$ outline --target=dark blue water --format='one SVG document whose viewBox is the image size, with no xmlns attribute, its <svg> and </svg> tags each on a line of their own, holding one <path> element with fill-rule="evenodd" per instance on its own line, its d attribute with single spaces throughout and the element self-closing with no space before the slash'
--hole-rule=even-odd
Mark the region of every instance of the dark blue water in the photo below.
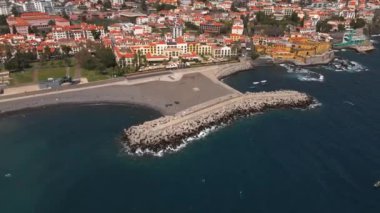
<svg viewBox="0 0 380 213">
<path fill-rule="evenodd" d="M 138 158 L 120 154 L 118 142 L 122 128 L 160 116 L 157 112 L 136 107 L 116 106 L 62 106 L 21 113 L 0 118 L 0 213 L 45 213 L 146 212 L 317 212 L 380 213 L 380 191 L 372 187 L 376 180 L 380 180 L 380 68 L 379 51 L 368 55 L 360 55 L 350 52 L 340 53 L 344 57 L 365 64 L 370 71 L 357 73 L 335 72 L 320 68 L 312 68 L 326 77 L 324 82 L 302 82 L 279 66 L 261 67 L 252 71 L 239 73 L 224 81 L 242 91 L 250 91 L 284 89 L 294 89 L 306 92 L 314 96 L 322 103 L 321 107 L 311 110 L 288 110 L 274 111 L 247 119 L 242 119 L 188 146 L 182 151 L 159 158 L 152 157 Z M 252 82 L 265 79 L 269 81 L 267 85 L 251 90 Z M 9 172 L 12 177 L 4 177 Z"/>
</svg>

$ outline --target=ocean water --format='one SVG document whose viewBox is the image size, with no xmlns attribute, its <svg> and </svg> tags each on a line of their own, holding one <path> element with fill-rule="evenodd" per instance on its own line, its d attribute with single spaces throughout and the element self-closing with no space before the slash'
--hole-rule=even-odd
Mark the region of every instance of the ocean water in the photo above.
<svg viewBox="0 0 380 213">
<path fill-rule="evenodd" d="M 366 69 L 335 72 L 327 67 L 313 67 L 301 72 L 288 70 L 280 66 L 261 67 L 234 75 L 223 81 L 242 91 L 256 91 L 284 89 L 294 89 L 306 92 L 317 98 L 322 106 L 308 110 L 288 110 L 272 111 L 253 117 L 239 120 L 190 144 L 179 152 L 159 157 L 133 157 L 121 153 L 119 143 L 122 129 L 135 124 L 158 117 L 158 113 L 152 110 L 134 106 L 113 105 L 61 106 L 22 112 L 0 117 L 0 213 L 24 213 L 151 212 L 279 212 L 296 213 L 300 212 L 317 213 L 323 212 L 380 213 L 380 190 L 373 187 L 374 182 L 380 179 L 380 55 L 379 51 L 366 55 L 361 55 L 348 51 L 337 53 L 341 57 L 365 65 Z M 253 82 L 267 79 L 267 85 L 259 84 L 253 89 Z M 324 76 L 323 81 L 306 81 L 320 76 Z"/>
</svg>

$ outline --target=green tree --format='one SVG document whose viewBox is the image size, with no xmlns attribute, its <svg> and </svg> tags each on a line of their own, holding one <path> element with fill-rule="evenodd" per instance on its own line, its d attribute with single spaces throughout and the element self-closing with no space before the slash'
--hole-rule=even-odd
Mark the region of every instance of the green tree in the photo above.
<svg viewBox="0 0 380 213">
<path fill-rule="evenodd" d="M 70 18 L 65 9 L 63 9 L 62 13 L 62 17 L 66 19 L 70 19 Z"/>
<path fill-rule="evenodd" d="M 38 28 L 36 27 L 38 26 L 31 26 L 33 27 L 29 27 L 29 32 L 31 33 L 38 34 L 39 32 Z"/>
<path fill-rule="evenodd" d="M 6 61 L 4 65 L 5 69 L 9 70 L 10 71 L 20 71 L 30 67 L 30 63 L 36 59 L 36 55 L 34 53 L 28 52 L 25 53 L 21 52 L 17 52 L 14 56 L 7 60 Z"/>
<path fill-rule="evenodd" d="M 251 31 L 250 33 L 249 22 L 249 17 L 247 14 L 246 16 L 242 15 L 240 17 L 242 21 L 243 19 L 244 32 L 242 33 L 250 35 Z"/>
<path fill-rule="evenodd" d="M 255 14 L 256 17 L 255 18 L 257 22 L 258 23 L 262 22 L 267 18 L 264 12 L 260 11 Z"/>
<path fill-rule="evenodd" d="M 112 5 L 111 1 L 107 0 L 106 1 L 105 0 L 103 4 L 104 8 L 109 9 L 113 8 L 112 7 Z"/>
<path fill-rule="evenodd" d="M 154 6 L 157 10 L 158 11 L 165 10 L 169 10 L 176 9 L 177 7 L 173 5 L 162 3 L 164 4 L 156 3 L 155 2 Z"/>
<path fill-rule="evenodd" d="M 61 48 L 61 49 L 63 52 L 65 56 L 69 56 L 69 55 L 72 50 L 72 48 L 71 47 L 66 45 L 62 45 Z"/>
<path fill-rule="evenodd" d="M 340 32 L 345 31 L 345 25 L 341 24 L 338 24 L 338 31 Z"/>
<path fill-rule="evenodd" d="M 49 20 L 48 25 L 50 26 L 54 26 L 55 24 L 55 20 Z"/>
<path fill-rule="evenodd" d="M 232 3 L 231 7 L 231 11 L 234 12 L 239 12 L 239 11 L 236 6 L 235 3 Z"/>
<path fill-rule="evenodd" d="M 94 70 L 97 66 L 97 62 L 93 56 L 91 54 L 87 48 L 82 48 L 75 56 L 75 57 L 78 63 L 82 68 L 90 70 Z"/>
<path fill-rule="evenodd" d="M 82 68 L 90 70 L 98 70 L 102 72 L 108 68 L 114 67 L 118 64 L 116 64 L 115 56 L 113 53 L 112 49 L 104 47 L 98 44 L 93 44 L 94 48 L 87 47 L 89 48 L 84 48 L 76 54 L 75 55 L 76 60 L 77 58 L 78 63 Z M 90 53 L 89 49 L 93 50 L 94 54 Z"/>
<path fill-rule="evenodd" d="M 6 18 L 8 18 L 4 15 L 0 15 L 0 25 L 7 25 L 7 23 Z"/>
<path fill-rule="evenodd" d="M 351 27 L 355 29 L 362 28 L 366 25 L 366 21 L 365 20 L 361 18 L 357 18 L 355 21 L 355 19 L 351 20 L 350 25 Z"/>
<path fill-rule="evenodd" d="M 95 52 L 95 56 L 98 60 L 100 64 L 104 65 L 105 68 L 115 67 L 117 65 L 116 62 L 115 56 L 111 48 L 99 47 L 98 47 Z"/>
<path fill-rule="evenodd" d="M 4 60 L 8 59 L 12 57 L 11 50 L 10 51 L 11 46 L 7 44 L 0 44 L 0 58 L 4 58 Z M 9 57 L 8 55 L 9 52 Z"/>
<path fill-rule="evenodd" d="M 99 30 L 92 30 L 91 32 L 95 40 L 96 40 L 100 39 L 101 33 Z"/>
<path fill-rule="evenodd" d="M 318 32 L 326 33 L 331 31 L 332 27 L 329 23 L 328 25 L 328 21 L 326 20 L 322 21 L 319 21 L 316 26 L 317 33 Z"/>
<path fill-rule="evenodd" d="M 295 23 L 299 23 L 300 19 L 298 16 L 299 15 L 295 12 L 293 12 L 290 17 L 290 20 Z"/>
<path fill-rule="evenodd" d="M 188 29 L 198 31 L 200 31 L 200 27 L 191 22 L 185 22 L 185 28 Z"/>
<path fill-rule="evenodd" d="M 11 13 L 15 16 L 17 17 L 20 16 L 20 12 L 18 10 L 14 5 L 11 10 Z"/>
<path fill-rule="evenodd" d="M 51 50 L 49 46 L 45 46 L 44 49 L 41 59 L 44 60 L 50 60 L 50 59 L 52 55 L 52 54 Z"/>
<path fill-rule="evenodd" d="M 223 25 L 220 30 L 220 33 L 223 34 L 227 34 L 231 33 L 231 31 L 233 23 L 230 21 L 224 21 Z"/>
<path fill-rule="evenodd" d="M 141 8 L 143 12 L 147 12 L 148 10 L 147 3 L 146 5 L 146 0 L 142 0 L 141 3 Z"/>
</svg>

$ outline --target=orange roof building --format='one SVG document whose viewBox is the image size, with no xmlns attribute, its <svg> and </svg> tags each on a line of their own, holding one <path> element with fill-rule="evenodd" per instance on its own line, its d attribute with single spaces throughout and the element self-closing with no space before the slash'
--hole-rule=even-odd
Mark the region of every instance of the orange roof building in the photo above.
<svg viewBox="0 0 380 213">
<path fill-rule="evenodd" d="M 67 20 L 59 16 L 48 15 L 47 13 L 35 12 L 29 12 L 27 13 L 22 13 L 20 17 L 17 17 L 11 16 L 7 18 L 7 22 L 9 26 L 11 34 L 12 33 L 27 34 L 28 32 L 28 28 L 31 27 L 44 28 L 48 28 L 52 27 L 48 24 L 53 24 L 50 22 L 52 22 L 57 26 L 69 26 L 70 22 Z"/>
</svg>

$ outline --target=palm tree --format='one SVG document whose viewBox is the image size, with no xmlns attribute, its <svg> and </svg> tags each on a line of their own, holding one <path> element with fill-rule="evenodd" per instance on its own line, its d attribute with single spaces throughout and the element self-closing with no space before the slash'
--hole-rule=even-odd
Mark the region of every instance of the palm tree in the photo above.
<svg viewBox="0 0 380 213">
<path fill-rule="evenodd" d="M 71 47 L 66 45 L 62 45 L 61 48 L 62 52 L 63 50 L 64 56 L 68 56 L 69 54 L 72 50 L 72 48 Z"/>
</svg>

